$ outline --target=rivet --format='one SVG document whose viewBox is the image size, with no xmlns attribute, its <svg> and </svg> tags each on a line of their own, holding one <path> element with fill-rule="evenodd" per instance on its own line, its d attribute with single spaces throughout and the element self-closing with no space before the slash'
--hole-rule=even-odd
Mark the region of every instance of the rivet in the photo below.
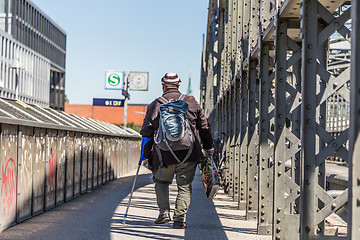
<svg viewBox="0 0 360 240">
<path fill-rule="evenodd" d="M 308 123 L 306 124 L 310 124 L 311 122 L 311 120 L 309 118 L 306 122 Z"/>
<path fill-rule="evenodd" d="M 277 224 L 281 223 L 281 219 L 277 219 Z"/>
<path fill-rule="evenodd" d="M 277 210 L 278 213 L 280 213 L 282 209 L 281 207 L 278 207 Z"/>
<path fill-rule="evenodd" d="M 310 49 L 312 49 L 312 44 L 309 44 L 308 47 Z"/>
<path fill-rule="evenodd" d="M 310 165 L 307 165 L 306 168 L 306 170 L 310 170 Z"/>
<path fill-rule="evenodd" d="M 266 220 L 263 218 L 261 218 L 261 222 L 264 222 Z"/>
<path fill-rule="evenodd" d="M 278 172 L 278 176 L 281 176 L 282 173 L 280 172 Z"/>
<path fill-rule="evenodd" d="M 331 207 L 333 210 L 336 208 L 336 203 L 333 203 Z"/>
<path fill-rule="evenodd" d="M 306 107 L 309 111 L 311 109 L 311 105 L 307 105 Z"/>
<path fill-rule="evenodd" d="M 279 226 L 276 230 L 278 234 L 281 230 L 281 229 Z"/>
<path fill-rule="evenodd" d="M 308 63 L 312 63 L 312 59 L 310 57 L 308 60 Z"/>
<path fill-rule="evenodd" d="M 265 213 L 264 211 L 261 211 L 261 214 L 262 216 L 266 214 Z"/>
<path fill-rule="evenodd" d="M 279 167 L 282 163 L 282 161 L 278 161 L 278 162 Z"/>
<path fill-rule="evenodd" d="M 338 145 L 335 141 L 332 145 L 335 149 Z"/>
</svg>

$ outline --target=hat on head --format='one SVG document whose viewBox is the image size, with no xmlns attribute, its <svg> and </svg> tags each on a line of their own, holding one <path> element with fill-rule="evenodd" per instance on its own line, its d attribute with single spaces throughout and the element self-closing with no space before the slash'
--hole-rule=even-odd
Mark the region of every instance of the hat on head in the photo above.
<svg viewBox="0 0 360 240">
<path fill-rule="evenodd" d="M 177 74 L 175 73 L 167 73 L 162 77 L 161 81 L 163 86 L 164 85 L 166 86 L 170 85 L 174 85 L 179 86 L 181 81 Z"/>
</svg>

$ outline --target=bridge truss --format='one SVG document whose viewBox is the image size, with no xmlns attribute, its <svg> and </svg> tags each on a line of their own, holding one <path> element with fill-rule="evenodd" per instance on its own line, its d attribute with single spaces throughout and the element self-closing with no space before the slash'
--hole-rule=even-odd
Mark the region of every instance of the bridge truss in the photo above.
<svg viewBox="0 0 360 240">
<path fill-rule="evenodd" d="M 230 195 L 239 203 L 239 208 L 245 210 L 247 219 L 257 219 L 257 234 L 269 234 L 275 239 L 360 239 L 360 143 L 359 137 L 360 118 L 360 2 L 340 0 L 209 0 L 207 35 L 202 57 L 201 103 L 210 121 L 215 137 L 222 142 L 222 152 L 226 154 L 226 171 L 225 178 Z M 346 161 L 349 170 L 348 189 L 334 193 L 326 189 L 326 162 L 328 158 L 335 155 Z M 327 235 L 325 219 L 334 213 L 347 222 L 347 233 Z"/>
</svg>

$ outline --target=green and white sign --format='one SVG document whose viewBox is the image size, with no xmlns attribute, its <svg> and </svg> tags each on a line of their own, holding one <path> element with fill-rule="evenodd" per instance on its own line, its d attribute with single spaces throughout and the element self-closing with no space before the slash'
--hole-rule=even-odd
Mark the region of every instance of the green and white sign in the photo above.
<svg viewBox="0 0 360 240">
<path fill-rule="evenodd" d="M 124 77 L 124 73 L 120 71 L 106 71 L 105 78 L 105 89 L 118 90 L 122 90 L 123 88 Z"/>
</svg>

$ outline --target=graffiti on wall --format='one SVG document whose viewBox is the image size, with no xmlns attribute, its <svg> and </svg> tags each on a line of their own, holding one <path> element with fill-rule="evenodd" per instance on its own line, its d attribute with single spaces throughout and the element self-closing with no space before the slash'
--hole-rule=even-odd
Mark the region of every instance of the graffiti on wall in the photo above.
<svg viewBox="0 0 360 240">
<path fill-rule="evenodd" d="M 50 159 L 49 157 L 47 179 L 49 190 L 49 192 L 53 192 L 55 190 L 55 186 L 56 168 L 56 156 L 54 156 L 54 153 L 52 153 Z"/>
<path fill-rule="evenodd" d="M 2 169 L 2 174 L 1 191 L 1 195 L 3 202 L 4 205 L 2 215 L 6 215 L 15 207 L 16 203 L 16 190 L 17 182 L 16 184 L 17 178 L 16 164 L 15 162 L 11 157 L 7 162 L 5 166 L 3 164 Z"/>
</svg>

